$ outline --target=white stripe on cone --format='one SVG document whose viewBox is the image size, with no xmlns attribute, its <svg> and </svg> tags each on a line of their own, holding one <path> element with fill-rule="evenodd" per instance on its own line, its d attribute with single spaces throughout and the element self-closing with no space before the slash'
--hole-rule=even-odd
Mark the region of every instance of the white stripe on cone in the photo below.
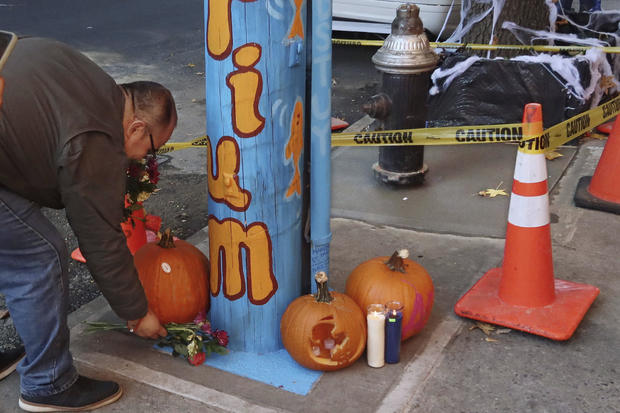
<svg viewBox="0 0 620 413">
<path fill-rule="evenodd" d="M 549 211 L 549 203 L 548 194 L 536 196 L 525 196 L 514 193 L 511 194 L 508 217 L 508 221 L 512 224 L 521 227 L 528 228 L 532 228 L 544 226 L 550 224 Z M 546 160 L 543 154 L 529 154 L 518 151 L 515 167 L 514 175 L 514 179 L 522 183 L 539 183 L 547 180 L 547 175 Z"/>
<path fill-rule="evenodd" d="M 529 154 L 518 151 L 515 167 L 514 175 L 514 179 L 524 183 L 535 183 L 547 180 L 546 160 L 543 154 Z"/>
<path fill-rule="evenodd" d="M 511 195 L 508 217 L 508 222 L 519 227 L 532 228 L 544 226 L 550 223 L 549 212 L 549 203 L 547 194 L 538 196 L 523 196 L 513 193 Z"/>
</svg>

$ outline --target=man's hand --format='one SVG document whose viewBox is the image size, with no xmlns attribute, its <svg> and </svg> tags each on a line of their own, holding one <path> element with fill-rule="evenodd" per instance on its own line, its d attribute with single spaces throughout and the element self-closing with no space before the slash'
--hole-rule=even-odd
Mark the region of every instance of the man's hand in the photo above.
<svg viewBox="0 0 620 413">
<path fill-rule="evenodd" d="M 165 337 L 167 333 L 166 329 L 161 325 L 156 315 L 149 309 L 147 313 L 143 318 L 135 320 L 131 320 L 126 323 L 131 332 L 141 337 L 146 338 L 156 339 L 160 337 Z"/>
</svg>

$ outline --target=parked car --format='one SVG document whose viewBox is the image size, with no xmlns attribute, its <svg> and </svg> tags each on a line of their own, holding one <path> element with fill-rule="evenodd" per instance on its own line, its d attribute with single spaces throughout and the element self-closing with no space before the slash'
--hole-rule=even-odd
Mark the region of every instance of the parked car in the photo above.
<svg viewBox="0 0 620 413">
<path fill-rule="evenodd" d="M 343 31 L 390 34 L 390 24 L 395 17 L 397 8 L 404 3 L 414 3 L 420 8 L 420 17 L 426 30 L 434 36 L 428 40 L 435 40 L 442 28 L 446 19 L 448 20 L 442 34 L 443 39 L 448 38 L 460 21 L 461 0 L 419 0 L 415 1 L 391 0 L 333 0 L 333 19 L 332 30 L 337 31 Z M 602 11 L 620 9 L 620 0 L 599 0 Z M 579 10 L 580 0 L 574 0 L 572 6 L 574 10 Z"/>
<path fill-rule="evenodd" d="M 449 17 L 447 26 L 443 33 L 443 37 L 449 36 L 460 20 L 461 0 L 420 0 L 414 1 L 392 0 L 333 0 L 333 20 L 332 29 L 336 31 L 345 31 L 390 34 L 390 25 L 396 15 L 396 10 L 401 4 L 408 3 L 416 4 L 420 9 L 420 17 L 426 30 L 435 36 L 431 39 L 435 41 L 435 37 L 441 30 L 445 20 Z"/>
</svg>

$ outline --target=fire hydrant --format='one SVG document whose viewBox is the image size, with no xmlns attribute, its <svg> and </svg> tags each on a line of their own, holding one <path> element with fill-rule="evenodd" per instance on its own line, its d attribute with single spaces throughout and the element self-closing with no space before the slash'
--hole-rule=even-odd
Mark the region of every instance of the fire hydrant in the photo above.
<svg viewBox="0 0 620 413">
<path fill-rule="evenodd" d="M 439 57 L 431 48 L 419 16 L 419 8 L 412 4 L 403 4 L 398 9 L 391 27 L 391 33 L 382 46 L 372 57 L 372 61 L 378 70 L 382 72 L 382 92 L 372 97 L 370 101 L 363 105 L 363 110 L 370 116 L 379 120 L 379 129 L 384 130 L 412 129 L 425 127 L 427 112 L 427 100 L 431 74 L 437 64 Z M 428 169 L 424 161 L 424 146 L 380 146 L 378 162 L 372 167 L 375 176 L 378 180 L 387 184 L 401 186 L 421 184 Z"/>
</svg>

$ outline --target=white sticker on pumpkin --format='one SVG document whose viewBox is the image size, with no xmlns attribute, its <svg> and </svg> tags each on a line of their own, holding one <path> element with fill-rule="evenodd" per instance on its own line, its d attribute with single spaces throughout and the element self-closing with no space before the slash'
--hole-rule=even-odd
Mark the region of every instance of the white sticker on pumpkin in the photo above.
<svg viewBox="0 0 620 413">
<path fill-rule="evenodd" d="M 161 266 L 162 270 L 166 273 L 170 273 L 171 271 L 171 266 L 167 263 L 165 262 L 161 264 Z"/>
</svg>

